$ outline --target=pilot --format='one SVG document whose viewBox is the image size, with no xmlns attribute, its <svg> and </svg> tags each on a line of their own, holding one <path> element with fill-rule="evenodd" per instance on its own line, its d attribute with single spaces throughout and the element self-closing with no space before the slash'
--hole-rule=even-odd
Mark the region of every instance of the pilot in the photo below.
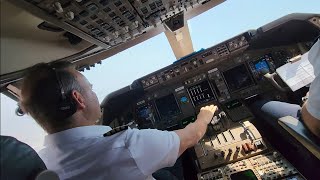
<svg viewBox="0 0 320 180">
<path fill-rule="evenodd" d="M 24 110 L 29 113 L 48 134 L 45 138 L 44 143 L 44 148 L 38 153 L 46 165 L 48 169 L 55 171 L 61 179 L 109 179 L 118 180 L 129 179 L 134 180 L 149 179 L 153 179 L 152 174 L 156 171 L 165 167 L 173 166 L 178 158 L 186 149 L 195 145 L 203 136 L 217 108 L 213 105 L 202 107 L 195 122 L 190 124 L 183 129 L 172 131 L 163 131 L 152 129 L 141 130 L 128 128 L 128 129 L 115 133 L 109 133 L 112 129 L 108 126 L 94 125 L 101 115 L 101 111 L 96 94 L 92 90 L 92 86 L 84 76 L 72 67 L 60 68 L 53 68 L 45 63 L 35 65 L 24 79 L 22 87 L 22 97 L 21 104 Z M 105 132 L 109 136 L 104 137 Z"/>
<path fill-rule="evenodd" d="M 320 139 L 320 41 L 319 36 L 315 43 L 310 50 L 308 55 L 308 59 L 313 66 L 315 78 L 311 84 L 309 91 L 303 100 L 305 101 L 302 106 L 302 107 L 298 105 L 275 101 L 262 101 L 255 103 L 254 110 L 257 116 L 267 121 L 272 126 L 278 126 L 277 121 L 280 118 L 286 116 L 292 116 L 298 119 L 303 122 L 309 131 L 319 139 Z"/>
</svg>

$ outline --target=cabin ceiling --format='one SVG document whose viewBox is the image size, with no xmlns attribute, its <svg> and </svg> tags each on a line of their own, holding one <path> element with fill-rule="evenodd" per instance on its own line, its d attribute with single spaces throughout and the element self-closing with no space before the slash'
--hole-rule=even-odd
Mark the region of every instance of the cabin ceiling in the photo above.
<svg viewBox="0 0 320 180">
<path fill-rule="evenodd" d="M 51 63 L 58 61 L 68 61 L 75 64 L 81 70 L 148 39 L 165 31 L 172 31 L 172 29 L 168 28 L 168 23 L 173 29 L 172 33 L 187 24 L 187 20 L 204 12 L 225 1 L 226 0 L 184 0 L 180 1 L 174 0 L 119 0 L 115 1 L 99 0 L 80 0 L 76 1 L 68 0 L 1 0 L 1 91 L 9 84 L 19 84 L 18 82 L 23 76 L 25 71 L 31 66 L 40 62 Z M 38 27 L 43 22 L 44 26 Z M 178 15 L 183 18 L 177 18 Z"/>
</svg>

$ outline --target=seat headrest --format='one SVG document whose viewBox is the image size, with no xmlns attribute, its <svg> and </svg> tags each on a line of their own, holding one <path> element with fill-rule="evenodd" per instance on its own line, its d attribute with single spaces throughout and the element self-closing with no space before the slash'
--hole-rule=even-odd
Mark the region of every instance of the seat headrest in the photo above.
<svg viewBox="0 0 320 180">
<path fill-rule="evenodd" d="M 39 173 L 47 169 L 44 163 L 35 151 L 28 145 L 22 142 L 21 142 L 14 138 L 9 136 L 1 136 L 0 140 L 1 154 L 0 160 L 1 170 L 1 177 L 0 179 L 4 180 L 11 179 L 21 179 L 34 180 Z"/>
</svg>

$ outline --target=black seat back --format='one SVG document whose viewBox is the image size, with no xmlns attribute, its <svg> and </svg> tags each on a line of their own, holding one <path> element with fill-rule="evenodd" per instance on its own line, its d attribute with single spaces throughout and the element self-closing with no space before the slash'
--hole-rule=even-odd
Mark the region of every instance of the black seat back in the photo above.
<svg viewBox="0 0 320 180">
<path fill-rule="evenodd" d="M 1 174 L 1 180 L 23 179 L 30 180 L 34 180 L 39 173 L 47 169 L 44 163 L 35 151 L 28 145 L 22 142 L 21 142 L 14 138 L 9 136 L 0 136 L 0 144 L 1 152 L 0 156 Z"/>
</svg>

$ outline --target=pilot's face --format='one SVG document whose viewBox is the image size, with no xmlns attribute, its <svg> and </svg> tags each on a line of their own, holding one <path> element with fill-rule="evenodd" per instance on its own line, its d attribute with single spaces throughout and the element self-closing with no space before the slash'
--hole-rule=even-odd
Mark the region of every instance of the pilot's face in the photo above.
<svg viewBox="0 0 320 180">
<path fill-rule="evenodd" d="M 76 70 L 72 70 L 76 77 L 76 78 L 80 85 L 83 89 L 84 92 L 81 92 L 81 93 L 85 100 L 85 106 L 84 113 L 88 120 L 92 121 L 94 124 L 101 116 L 101 110 L 98 99 L 95 92 L 93 92 L 92 88 L 92 84 L 88 81 L 86 77 L 77 71 Z"/>
</svg>

